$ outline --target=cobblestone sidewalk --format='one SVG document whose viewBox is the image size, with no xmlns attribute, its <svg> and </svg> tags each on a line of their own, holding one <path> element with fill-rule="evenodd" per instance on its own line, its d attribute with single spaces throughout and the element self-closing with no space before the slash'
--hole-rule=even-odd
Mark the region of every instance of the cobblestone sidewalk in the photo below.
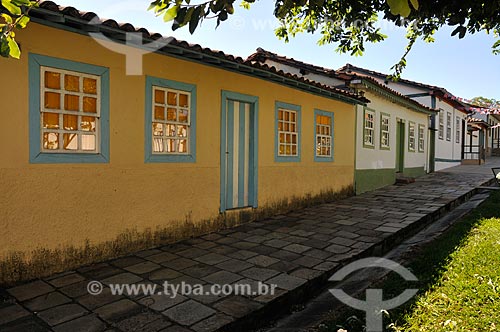
<svg viewBox="0 0 500 332">
<path fill-rule="evenodd" d="M 0 296 L 0 331 L 71 331 L 117 331 L 208 332 L 220 330 L 232 332 L 253 320 L 264 319 L 272 312 L 276 312 L 315 287 L 320 287 L 339 266 L 357 257 L 373 254 L 415 230 L 418 225 L 435 220 L 453 206 L 467 199 L 475 188 L 491 179 L 489 174 L 434 173 L 418 179 L 416 183 L 403 186 L 392 186 L 359 196 L 294 212 L 156 249 L 139 252 L 131 256 L 89 266 L 1 291 Z M 105 285 L 114 284 L 163 284 L 164 280 L 172 284 L 205 285 L 248 284 L 255 288 L 258 282 L 278 286 L 275 295 L 179 295 L 174 298 L 159 295 L 113 296 L 107 286 L 99 296 L 89 294 L 86 287 L 90 281 L 98 281 Z"/>
</svg>

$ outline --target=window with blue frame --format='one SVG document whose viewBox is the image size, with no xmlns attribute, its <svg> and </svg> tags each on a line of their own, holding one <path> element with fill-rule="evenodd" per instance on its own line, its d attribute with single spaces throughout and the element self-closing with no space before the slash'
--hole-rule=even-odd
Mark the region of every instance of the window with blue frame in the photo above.
<svg viewBox="0 0 500 332">
<path fill-rule="evenodd" d="M 30 95 L 30 162 L 35 163 L 109 163 L 109 68 L 34 54 L 29 54 Z"/>
<path fill-rule="evenodd" d="M 301 106 L 278 102 L 276 102 L 275 106 L 276 126 L 275 131 L 276 135 L 275 140 L 275 160 L 279 162 L 300 162 L 300 154 L 301 150 L 300 141 L 301 135 L 300 131 L 301 121 Z"/>
<path fill-rule="evenodd" d="M 323 161 L 330 162 L 334 160 L 334 113 L 319 110 L 315 110 L 314 117 L 315 115 L 315 161 Z"/>
<path fill-rule="evenodd" d="M 184 83 L 152 77 L 146 77 L 146 118 L 145 122 L 146 126 L 145 158 L 146 162 L 172 162 L 187 163 L 196 161 L 196 86 L 191 84 Z"/>
</svg>

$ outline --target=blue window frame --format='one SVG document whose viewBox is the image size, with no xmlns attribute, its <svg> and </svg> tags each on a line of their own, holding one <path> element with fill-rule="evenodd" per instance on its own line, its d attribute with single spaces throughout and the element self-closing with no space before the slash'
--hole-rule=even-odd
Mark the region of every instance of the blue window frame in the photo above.
<svg viewBox="0 0 500 332">
<path fill-rule="evenodd" d="M 30 163 L 109 163 L 109 72 L 108 68 L 63 59 L 29 53 L 29 95 Z"/>
<path fill-rule="evenodd" d="M 301 106 L 290 104 L 277 101 L 275 104 L 275 162 L 301 162 Z"/>
<path fill-rule="evenodd" d="M 179 82 L 147 76 L 146 81 L 145 131 L 145 163 L 196 163 L 196 86 L 191 84 Z"/>
<path fill-rule="evenodd" d="M 315 109 L 314 114 L 314 152 L 314 160 L 317 162 L 330 162 L 334 161 L 334 113 Z"/>
</svg>

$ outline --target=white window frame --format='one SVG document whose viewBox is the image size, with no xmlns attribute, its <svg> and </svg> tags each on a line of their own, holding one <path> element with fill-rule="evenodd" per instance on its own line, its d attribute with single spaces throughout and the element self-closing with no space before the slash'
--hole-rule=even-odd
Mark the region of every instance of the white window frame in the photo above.
<svg viewBox="0 0 500 332">
<path fill-rule="evenodd" d="M 299 157 L 299 113 L 297 110 L 293 110 L 286 108 L 282 107 L 278 107 L 277 113 L 278 115 L 277 121 L 278 129 L 278 157 Z M 283 115 L 282 119 L 278 118 L 280 113 L 284 114 Z M 287 147 L 289 147 L 289 152 L 287 152 Z M 295 146 L 295 154 L 293 151 Z M 293 117 L 296 120 L 292 120 Z"/>
<path fill-rule="evenodd" d="M 154 85 L 152 87 L 152 107 L 150 111 L 152 112 L 152 121 L 151 125 L 152 137 L 152 155 L 171 155 L 186 156 L 191 154 L 190 148 L 191 146 L 191 128 L 192 106 L 192 97 L 191 92 Z M 168 105 L 168 93 L 175 93 L 177 96 L 177 105 Z M 164 110 L 164 119 L 155 119 L 155 107 L 162 107 Z M 156 91 L 162 91 L 165 95 L 165 103 L 156 103 Z M 182 94 L 188 96 L 188 106 L 183 106 L 179 105 L 179 96 Z M 179 121 L 179 115 L 182 110 L 188 110 L 188 117 L 187 122 L 183 122 Z M 176 109 L 176 121 L 168 120 L 168 109 Z M 163 135 L 155 135 L 154 124 L 161 124 Z M 175 151 L 169 151 L 168 140 L 173 140 L 175 143 Z M 185 136 L 179 135 L 179 126 L 186 126 L 186 131 Z M 185 141 L 185 152 L 179 152 L 180 141 Z M 168 135 L 167 128 L 174 125 L 174 135 Z M 157 144 L 161 144 L 163 151 L 157 151 L 156 146 L 160 146 Z"/>
<path fill-rule="evenodd" d="M 439 120 L 438 135 L 439 139 L 443 140 L 444 138 L 444 111 L 445 110 L 441 109 L 439 111 Z"/>
<path fill-rule="evenodd" d="M 409 151 L 414 152 L 416 149 L 416 144 L 415 139 L 416 141 L 416 135 L 415 131 L 416 131 L 415 127 L 416 125 L 415 123 L 410 121 L 408 127 L 408 147 Z"/>
<path fill-rule="evenodd" d="M 456 143 L 460 143 L 461 139 L 461 120 L 459 116 L 456 116 Z"/>
<path fill-rule="evenodd" d="M 424 152 L 425 150 L 425 125 L 419 124 L 418 127 L 418 151 L 420 152 Z"/>
<path fill-rule="evenodd" d="M 383 149 L 390 149 L 390 116 L 389 114 L 381 113 L 380 132 L 380 148 Z"/>
<path fill-rule="evenodd" d="M 446 130 L 446 139 L 447 141 L 451 141 L 452 125 L 452 113 L 448 111 L 447 113 L 446 122 L 447 125 Z"/>
<path fill-rule="evenodd" d="M 376 114 L 375 111 L 370 110 L 365 108 L 364 112 L 363 121 L 363 144 L 365 147 L 374 148 L 375 146 L 375 118 Z"/>
<path fill-rule="evenodd" d="M 101 76 L 93 75 L 75 71 L 67 70 L 46 66 L 40 66 L 40 150 L 42 153 L 55 154 L 99 154 L 101 147 L 101 83 Z M 60 75 L 60 89 L 53 89 L 45 87 L 45 72 L 56 73 Z M 55 109 L 45 108 L 45 93 L 55 93 L 59 94 L 59 109 Z M 65 90 L 65 84 L 64 80 L 65 74 L 79 78 L 79 92 Z M 79 106 L 77 111 L 65 110 L 65 95 L 79 96 Z M 58 114 L 58 124 L 59 128 L 44 128 L 44 113 Z M 58 149 L 49 149 L 44 147 L 44 134 L 58 134 Z M 64 134 L 73 134 L 77 135 L 77 149 L 64 149 Z M 96 99 L 96 113 L 86 112 L 83 111 L 83 101 L 84 97 Z M 83 92 L 83 83 L 85 77 L 96 81 L 96 94 L 87 93 Z M 77 116 L 77 130 L 64 129 L 64 115 L 71 116 Z M 90 117 L 95 118 L 95 126 L 94 130 L 82 130 L 82 117 Z M 94 150 L 82 149 L 82 138 L 85 136 L 94 136 Z"/>
<path fill-rule="evenodd" d="M 317 161 L 321 159 L 333 159 L 333 113 L 315 110 L 315 160 Z M 322 124 L 317 122 L 317 117 L 323 117 L 329 119 L 330 124 Z M 327 154 L 323 153 L 323 148 L 330 152 Z"/>
</svg>

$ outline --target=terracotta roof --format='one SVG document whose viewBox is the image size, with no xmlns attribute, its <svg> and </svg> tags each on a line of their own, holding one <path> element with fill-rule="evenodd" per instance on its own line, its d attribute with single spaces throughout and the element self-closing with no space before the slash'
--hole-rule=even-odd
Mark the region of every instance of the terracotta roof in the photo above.
<svg viewBox="0 0 500 332">
<path fill-rule="evenodd" d="M 436 86 L 418 82 L 406 79 L 400 78 L 396 83 L 402 83 L 413 86 L 419 87 L 430 91 L 437 95 L 446 100 L 455 107 L 460 110 L 467 112 L 467 106 L 463 103 L 458 100 L 456 96 L 455 96 L 444 88 Z M 370 76 L 374 76 L 385 79 L 386 84 L 389 82 L 387 78 L 390 75 L 379 72 L 355 66 L 351 64 L 346 64 L 346 65 L 338 69 L 337 72 L 343 72 L 348 73 L 354 71 L 356 71 L 358 75 L 360 71 Z"/>
<path fill-rule="evenodd" d="M 168 44 L 160 49 L 158 53 L 193 61 L 201 62 L 210 65 L 220 67 L 226 70 L 235 71 L 303 90 L 346 101 L 353 104 L 355 103 L 366 104 L 369 100 L 355 93 L 332 87 L 294 75 L 279 71 L 273 67 L 245 60 L 223 52 L 203 47 L 197 44 L 192 44 L 173 38 Z M 127 32 L 137 32 L 142 34 L 144 43 L 166 38 L 158 33 L 153 33 L 144 28 L 138 28 L 129 23 L 119 23 L 112 19 L 100 19 L 96 13 L 80 11 L 72 7 L 62 7 L 51 1 L 42 1 L 39 7 L 32 10 L 30 14 L 34 22 L 45 24 L 49 23 L 51 27 L 62 28 L 70 28 L 71 31 L 87 35 L 91 32 L 100 32 L 111 39 L 124 43 Z M 90 21 L 97 21 L 101 24 L 89 24 Z"/>
<path fill-rule="evenodd" d="M 304 76 L 307 72 L 314 73 L 325 76 L 348 82 L 358 79 L 360 79 L 370 83 L 380 89 L 401 99 L 420 110 L 425 110 L 425 112 L 433 112 L 437 111 L 422 104 L 417 101 L 406 96 L 397 91 L 392 89 L 385 85 L 380 83 L 372 77 L 363 75 L 359 75 L 352 73 L 346 73 L 307 63 L 291 58 L 267 51 L 259 47 L 257 51 L 247 58 L 247 61 L 252 61 L 256 63 L 263 63 L 267 60 L 271 60 L 280 63 L 292 66 L 299 69 Z"/>
</svg>

